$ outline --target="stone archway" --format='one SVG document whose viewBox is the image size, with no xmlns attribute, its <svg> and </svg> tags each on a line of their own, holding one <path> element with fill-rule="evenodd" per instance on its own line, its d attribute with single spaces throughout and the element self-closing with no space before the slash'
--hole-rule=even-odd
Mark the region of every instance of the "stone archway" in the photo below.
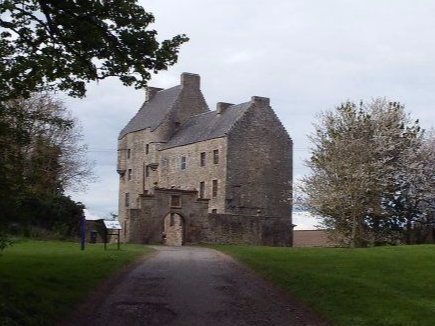
<svg viewBox="0 0 435 326">
<path fill-rule="evenodd" d="M 163 220 L 164 239 L 163 244 L 170 246 L 182 246 L 184 242 L 184 218 L 180 214 L 171 212 L 166 215 Z"/>
</svg>

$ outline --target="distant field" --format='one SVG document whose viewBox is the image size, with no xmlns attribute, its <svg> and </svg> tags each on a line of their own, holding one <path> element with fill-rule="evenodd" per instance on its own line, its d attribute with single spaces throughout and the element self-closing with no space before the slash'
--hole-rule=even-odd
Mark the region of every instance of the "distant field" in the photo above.
<svg viewBox="0 0 435 326">
<path fill-rule="evenodd" d="M 150 249 L 135 245 L 122 245 L 118 252 L 115 245 L 109 245 L 106 252 L 101 245 L 87 245 L 85 251 L 80 251 L 78 243 L 43 241 L 24 240 L 5 250 L 0 257 L 0 326 L 18 326 L 36 325 L 47 326 L 52 324 L 82 298 L 104 278 L 137 257 L 150 251 Z"/>
<path fill-rule="evenodd" d="M 316 248 L 284 248 L 233 246 L 213 246 L 217 249 L 234 257 L 241 262 L 249 266 L 281 288 L 290 292 L 296 297 L 306 302 L 324 317 L 337 325 L 350 326 L 435 326 L 435 245 L 430 245 L 412 246 L 382 247 L 361 249 Z"/>
</svg>

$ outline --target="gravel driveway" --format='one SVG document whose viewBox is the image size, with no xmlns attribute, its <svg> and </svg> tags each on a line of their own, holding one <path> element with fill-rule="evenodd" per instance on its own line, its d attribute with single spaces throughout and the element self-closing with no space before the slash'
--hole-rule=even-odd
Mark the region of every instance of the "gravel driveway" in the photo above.
<svg viewBox="0 0 435 326">
<path fill-rule="evenodd" d="M 311 312 L 251 272 L 235 263 L 232 259 L 214 250 L 197 247 L 173 247 L 155 246 L 155 253 L 107 284 L 91 297 L 61 325 L 124 326 L 158 326 L 162 325 L 181 326 L 236 326 L 240 325 L 261 326 L 296 326 L 307 325 L 318 326 L 327 324 L 318 318 Z"/>
</svg>

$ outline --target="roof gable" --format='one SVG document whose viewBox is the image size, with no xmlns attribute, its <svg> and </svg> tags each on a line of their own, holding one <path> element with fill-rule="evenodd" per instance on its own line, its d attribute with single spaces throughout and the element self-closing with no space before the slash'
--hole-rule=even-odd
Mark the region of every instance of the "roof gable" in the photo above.
<svg viewBox="0 0 435 326">
<path fill-rule="evenodd" d="M 252 103 L 251 102 L 248 102 L 236 105 L 232 105 L 219 114 L 215 111 L 207 112 L 199 115 L 193 116 L 185 123 L 181 126 L 179 131 L 164 145 L 162 149 L 166 149 L 198 142 L 210 139 L 222 137 L 226 135 L 237 121 L 241 118 L 248 109 Z"/>
<path fill-rule="evenodd" d="M 138 112 L 136 114 L 120 132 L 119 139 L 123 138 L 126 134 L 148 128 L 152 130 L 157 128 L 171 110 L 182 89 L 180 85 L 157 92 L 150 101 L 145 102 Z"/>
</svg>

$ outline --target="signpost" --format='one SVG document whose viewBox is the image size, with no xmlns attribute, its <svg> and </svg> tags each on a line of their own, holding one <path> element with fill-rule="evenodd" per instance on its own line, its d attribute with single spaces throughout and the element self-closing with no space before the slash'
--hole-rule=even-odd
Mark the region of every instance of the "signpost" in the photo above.
<svg viewBox="0 0 435 326">
<path fill-rule="evenodd" d="M 83 212 L 80 219 L 80 248 L 81 250 L 85 250 L 85 215 Z"/>
<path fill-rule="evenodd" d="M 104 245 L 104 249 L 107 250 L 108 236 L 111 235 L 117 236 L 117 249 L 120 250 L 120 232 L 122 229 L 121 225 L 120 225 L 119 221 L 106 221 L 105 219 L 104 223 L 105 227 Z M 116 231 L 116 233 L 109 233 L 109 231 Z"/>
</svg>

